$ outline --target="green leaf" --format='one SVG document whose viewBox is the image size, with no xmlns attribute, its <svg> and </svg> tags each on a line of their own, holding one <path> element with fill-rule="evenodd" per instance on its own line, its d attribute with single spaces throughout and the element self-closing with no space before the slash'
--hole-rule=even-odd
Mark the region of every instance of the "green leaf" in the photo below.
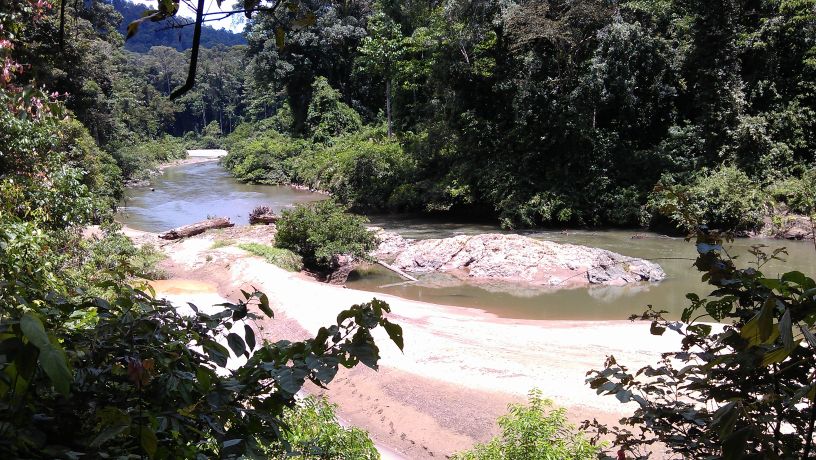
<svg viewBox="0 0 816 460">
<path fill-rule="evenodd" d="M 803 289 L 810 289 L 816 287 L 816 282 L 812 279 L 806 276 L 800 271 L 792 271 L 786 273 L 782 275 L 781 279 L 783 282 L 787 282 L 795 284 L 799 286 Z"/>
<path fill-rule="evenodd" d="M 383 323 L 384 328 L 388 334 L 389 338 L 397 345 L 400 350 L 403 350 L 404 343 L 403 340 L 403 332 L 401 327 L 397 324 L 392 323 L 386 319 Z"/>
<path fill-rule="evenodd" d="M 779 323 L 779 329 L 783 344 L 786 349 L 792 349 L 794 346 L 792 330 L 792 323 L 791 319 L 790 310 L 786 309 Z"/>
<path fill-rule="evenodd" d="M 275 373 L 275 379 L 282 390 L 294 395 L 301 389 L 307 374 L 305 370 L 298 368 L 285 368 Z"/>
<path fill-rule="evenodd" d="M 776 299 L 772 297 L 768 297 L 762 305 L 757 322 L 758 337 L 760 342 L 764 342 L 771 336 L 773 328 L 773 314 L 776 303 Z"/>
<path fill-rule="evenodd" d="M 752 432 L 751 428 L 746 427 L 736 431 L 724 438 L 723 445 L 723 460 L 738 460 L 744 457 L 748 440 L 751 436 Z"/>
<path fill-rule="evenodd" d="M 782 362 L 786 358 L 788 357 L 793 350 L 792 348 L 781 347 L 767 353 L 763 357 L 762 362 L 762 366 L 766 366 Z"/>
<path fill-rule="evenodd" d="M 66 358 L 62 349 L 50 342 L 41 321 L 35 316 L 27 312 L 21 317 L 20 326 L 23 333 L 33 345 L 39 349 L 39 362 L 46 374 L 49 378 L 57 391 L 66 396 L 70 391 L 70 387 L 73 377 L 68 367 Z"/>
<path fill-rule="evenodd" d="M 196 372 L 196 376 L 199 387 L 202 393 L 208 393 L 212 386 L 212 377 L 210 371 L 206 368 L 202 366 L 197 368 Z"/>
<path fill-rule="evenodd" d="M 717 428 L 720 437 L 724 437 L 730 434 L 733 430 L 739 417 L 739 412 L 736 406 L 736 402 L 732 401 L 719 408 L 714 414 L 711 423 L 712 428 Z"/>
<path fill-rule="evenodd" d="M 66 396 L 70 391 L 70 386 L 74 378 L 68 368 L 64 353 L 61 350 L 54 347 L 49 347 L 40 351 L 40 362 L 46 374 L 49 378 L 57 391 Z"/>
<path fill-rule="evenodd" d="M 130 428 L 130 423 L 119 423 L 106 428 L 95 437 L 90 443 L 90 447 L 97 448 L 104 444 L 104 443 L 113 439 L 124 432 Z"/>
<path fill-rule="evenodd" d="M 226 348 L 214 341 L 210 340 L 206 340 L 202 344 L 208 356 L 220 367 L 226 367 L 229 354 L 229 352 Z"/>
<path fill-rule="evenodd" d="M 653 321 L 650 326 L 650 334 L 659 336 L 661 335 L 665 332 L 666 328 L 659 325 L 657 321 Z"/>
<path fill-rule="evenodd" d="M 40 319 L 30 313 L 27 312 L 23 314 L 20 320 L 20 326 L 23 333 L 29 341 L 41 350 L 50 345 L 50 342 Z"/>
<path fill-rule="evenodd" d="M 245 335 L 245 341 L 250 351 L 254 350 L 256 347 L 256 341 L 255 334 L 252 328 L 247 324 L 244 325 Z"/>
<path fill-rule="evenodd" d="M 268 296 L 263 293 L 258 294 L 259 303 L 259 307 L 264 314 L 271 318 L 274 318 L 274 313 L 270 306 Z"/>
<path fill-rule="evenodd" d="M 152 460 L 155 456 L 158 445 L 158 441 L 156 435 L 152 429 L 148 426 L 140 426 L 140 443 L 142 448 Z"/>
<path fill-rule="evenodd" d="M 236 333 L 231 333 L 227 335 L 227 341 L 229 346 L 232 350 L 235 356 L 243 356 L 246 352 L 246 348 L 244 340 Z"/>
</svg>

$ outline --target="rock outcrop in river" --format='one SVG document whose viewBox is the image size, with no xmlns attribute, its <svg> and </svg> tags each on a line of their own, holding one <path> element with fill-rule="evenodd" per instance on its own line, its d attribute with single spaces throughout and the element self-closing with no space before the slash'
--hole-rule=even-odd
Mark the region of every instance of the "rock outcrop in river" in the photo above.
<svg viewBox="0 0 816 460">
<path fill-rule="evenodd" d="M 402 270 L 415 273 L 445 272 L 470 281 L 500 281 L 556 287 L 571 287 L 591 284 L 602 285 L 620 285 L 644 281 L 662 281 L 667 276 L 658 264 L 641 259 L 628 257 L 606 250 L 571 244 L 562 244 L 511 234 L 485 234 L 473 236 L 463 235 L 443 239 L 411 240 L 389 232 L 379 231 L 381 244 L 373 255 Z"/>
</svg>

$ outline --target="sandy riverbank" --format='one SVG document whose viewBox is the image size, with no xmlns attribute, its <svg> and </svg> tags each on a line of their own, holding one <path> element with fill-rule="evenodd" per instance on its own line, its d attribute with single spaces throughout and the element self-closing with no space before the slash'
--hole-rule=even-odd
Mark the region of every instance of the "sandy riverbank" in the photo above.
<svg viewBox="0 0 816 460">
<path fill-rule="evenodd" d="M 271 265 L 233 246 L 211 249 L 212 242 L 223 237 L 216 232 L 162 246 L 169 256 L 164 267 L 176 278 L 203 281 L 223 297 L 233 298 L 240 288 L 252 286 L 269 294 L 277 318 L 258 325 L 269 340 L 305 338 L 321 326 L 333 323 L 338 312 L 351 305 L 377 297 L 392 305 L 392 320 L 403 325 L 406 349 L 403 355 L 379 329 L 375 335 L 383 356 L 379 373 L 363 367 L 341 372 L 325 394 L 341 407 L 340 414 L 347 422 L 367 429 L 378 442 L 410 458 L 439 458 L 488 439 L 496 433 L 495 419 L 506 411 L 507 403 L 521 401 L 533 386 L 568 410 L 573 422 L 592 417 L 611 424 L 632 407 L 619 404 L 615 398 L 598 396 L 583 383 L 587 370 L 600 368 L 608 353 L 632 367 L 656 362 L 660 352 L 678 348 L 675 338 L 650 336 L 647 324 L 633 324 L 627 321 L 599 322 L 508 320 L 478 310 L 432 304 L 323 284 Z M 150 241 L 153 235 L 128 231 L 138 241 Z M 161 282 L 158 291 L 170 293 L 175 282 Z"/>
</svg>

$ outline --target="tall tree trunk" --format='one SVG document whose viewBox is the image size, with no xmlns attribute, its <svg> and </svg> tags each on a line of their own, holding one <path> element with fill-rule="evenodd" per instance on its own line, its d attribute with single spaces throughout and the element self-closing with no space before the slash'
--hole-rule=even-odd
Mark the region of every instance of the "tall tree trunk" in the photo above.
<svg viewBox="0 0 816 460">
<path fill-rule="evenodd" d="M 387 126 L 387 133 L 388 137 L 392 137 L 393 133 L 392 126 L 391 99 L 391 83 L 390 78 L 386 80 L 386 104 Z"/>
</svg>

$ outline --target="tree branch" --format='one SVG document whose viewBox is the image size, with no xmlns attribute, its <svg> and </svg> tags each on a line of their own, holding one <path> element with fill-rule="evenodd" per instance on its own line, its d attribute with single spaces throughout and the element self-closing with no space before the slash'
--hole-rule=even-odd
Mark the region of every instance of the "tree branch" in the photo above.
<svg viewBox="0 0 816 460">
<path fill-rule="evenodd" d="M 174 100 L 189 91 L 194 86 L 196 73 L 198 56 L 200 47 L 200 42 L 205 0 L 198 0 L 198 7 L 196 11 L 196 17 L 192 43 L 191 52 L 190 64 L 188 69 L 188 73 L 186 81 L 182 87 L 178 88 L 171 93 L 170 100 Z"/>
</svg>

